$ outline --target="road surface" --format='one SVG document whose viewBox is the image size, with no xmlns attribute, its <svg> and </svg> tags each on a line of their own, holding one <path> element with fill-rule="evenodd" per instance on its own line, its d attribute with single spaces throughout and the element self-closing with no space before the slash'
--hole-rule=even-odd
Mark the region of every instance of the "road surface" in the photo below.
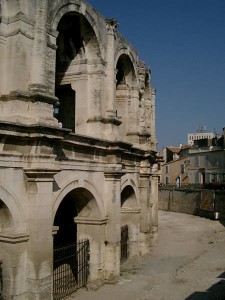
<svg viewBox="0 0 225 300">
<path fill-rule="evenodd" d="M 219 221 L 211 220 L 195 216 L 178 213 L 159 211 L 159 228 L 158 237 L 153 246 L 149 256 L 133 261 L 128 261 L 122 265 L 121 277 L 119 282 L 114 285 L 110 285 L 106 284 L 96 291 L 88 291 L 81 289 L 72 296 L 68 297 L 69 300 L 181 300 L 185 299 L 190 300 L 225 300 L 225 226 Z"/>
</svg>

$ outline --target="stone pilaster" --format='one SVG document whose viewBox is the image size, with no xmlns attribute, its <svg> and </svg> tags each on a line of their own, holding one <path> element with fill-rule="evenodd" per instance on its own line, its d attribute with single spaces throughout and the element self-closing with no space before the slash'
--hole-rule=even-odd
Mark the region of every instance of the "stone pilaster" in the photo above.
<svg viewBox="0 0 225 300">
<path fill-rule="evenodd" d="M 104 275 L 105 275 L 104 270 L 105 243 L 104 245 L 105 238 L 105 226 L 107 222 L 106 218 L 103 219 L 87 217 L 81 217 L 77 216 L 79 217 L 75 217 L 75 222 L 77 225 L 77 237 L 78 241 L 88 239 L 90 243 L 90 263 L 89 272 L 90 272 L 88 280 L 88 288 L 93 289 L 97 289 L 103 284 L 105 280 Z"/>
<path fill-rule="evenodd" d="M 123 175 L 120 171 L 107 170 L 105 173 L 105 193 L 106 213 L 108 220 L 106 225 L 105 248 L 105 273 L 106 281 L 110 283 L 114 283 L 118 281 L 120 274 L 120 250 L 121 228 L 121 213 L 120 215 L 121 207 L 121 176 Z"/>
<path fill-rule="evenodd" d="M 29 233 L 23 232 L 8 231 L 4 233 L 0 233 L 0 260 L 2 260 L 2 279 L 2 286 L 3 290 L 1 291 L 1 282 L 0 285 L 0 299 L 11 299 L 20 300 L 27 299 L 27 286 L 25 283 L 27 279 L 27 248 L 29 237 Z M 1 298 L 1 293 L 2 291 L 2 298 Z"/>
<path fill-rule="evenodd" d="M 122 226 L 127 225 L 128 225 L 129 244 L 128 247 L 129 253 L 129 257 L 136 256 L 140 255 L 139 254 L 139 231 L 140 209 L 138 208 L 132 208 L 128 207 L 130 208 L 122 208 L 121 211 L 121 220 Z"/>
<path fill-rule="evenodd" d="M 117 21 L 113 19 L 107 19 L 106 21 L 107 33 L 107 59 L 106 76 L 107 74 L 106 83 L 106 92 L 107 112 L 107 117 L 116 117 L 115 104 L 115 35 L 116 29 L 118 25 Z"/>
<path fill-rule="evenodd" d="M 151 147 L 152 145 L 151 149 L 155 151 L 156 151 L 156 146 L 157 142 L 156 138 L 155 121 L 155 99 L 156 91 L 153 87 L 151 90 L 151 128 L 150 126 L 151 134 Z"/>
<path fill-rule="evenodd" d="M 107 138 L 117 139 L 118 135 L 118 127 L 121 123 L 121 121 L 117 119 L 116 113 L 115 98 L 116 91 L 116 87 L 115 56 L 115 39 L 116 29 L 118 25 L 117 21 L 113 19 L 106 19 L 107 37 L 106 61 L 106 73 L 105 84 L 106 106 L 106 111 L 104 123 L 106 124 L 106 130 L 105 134 Z"/>
<path fill-rule="evenodd" d="M 52 215 L 52 201 L 53 177 L 58 171 L 48 170 L 27 169 L 25 172 L 27 179 L 28 209 L 28 217 L 30 236 L 28 250 L 28 292 L 30 299 L 37 299 L 43 300 L 52 299 L 52 277 L 53 247 L 52 224 L 53 224 Z"/>
<path fill-rule="evenodd" d="M 34 33 L 33 56 L 31 79 L 30 90 L 35 91 L 42 92 L 46 92 L 47 87 L 46 86 L 46 63 L 47 41 L 47 34 L 46 30 L 47 26 L 47 17 L 48 1 L 44 0 L 37 0 L 36 3 L 36 11 Z"/>
<path fill-rule="evenodd" d="M 158 169 L 157 164 L 155 164 L 152 169 L 151 182 L 150 200 L 151 212 L 151 223 L 152 229 L 151 227 L 152 232 L 157 232 L 158 230 L 158 172 L 157 174 Z"/>
<path fill-rule="evenodd" d="M 129 99 L 128 106 L 127 129 L 128 127 L 127 134 L 127 141 L 136 145 L 139 144 L 139 98 L 139 88 L 138 86 L 134 86 L 131 91 L 131 98 Z"/>
<path fill-rule="evenodd" d="M 146 160 L 147 161 L 142 161 L 140 170 L 139 185 L 139 193 L 141 210 L 140 214 L 140 231 L 139 250 L 141 255 L 143 255 L 149 252 L 150 242 L 150 232 L 151 226 L 150 205 L 150 170 L 148 161 Z"/>
</svg>

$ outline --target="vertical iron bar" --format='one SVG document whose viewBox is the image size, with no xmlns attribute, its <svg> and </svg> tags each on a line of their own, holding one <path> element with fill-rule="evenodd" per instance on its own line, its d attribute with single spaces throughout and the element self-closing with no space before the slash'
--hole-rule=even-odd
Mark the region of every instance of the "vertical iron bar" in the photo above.
<svg viewBox="0 0 225 300">
<path fill-rule="evenodd" d="M 76 243 L 78 244 L 65 245 L 54 249 L 54 259 L 53 263 L 54 267 L 53 278 L 53 299 L 56 300 L 62 299 L 76 291 L 78 289 L 86 285 L 88 280 L 89 258 L 89 243 L 88 239 L 83 241 Z"/>
</svg>

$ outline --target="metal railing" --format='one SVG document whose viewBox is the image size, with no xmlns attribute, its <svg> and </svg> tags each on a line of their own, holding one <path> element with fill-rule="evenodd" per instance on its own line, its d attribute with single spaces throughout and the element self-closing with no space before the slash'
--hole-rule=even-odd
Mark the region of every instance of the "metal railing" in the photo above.
<svg viewBox="0 0 225 300">
<path fill-rule="evenodd" d="M 67 296 L 70 295 L 77 290 L 87 284 L 89 273 L 90 244 L 88 240 L 84 240 L 77 243 L 59 247 L 54 250 L 54 259 L 53 266 L 54 264 L 53 279 L 53 299 L 56 300 L 62 299 Z"/>
<path fill-rule="evenodd" d="M 128 226 L 126 225 L 122 227 L 121 228 L 121 245 L 120 243 L 121 251 L 120 262 L 122 263 L 126 260 L 127 260 L 129 254 L 128 251 Z"/>
</svg>

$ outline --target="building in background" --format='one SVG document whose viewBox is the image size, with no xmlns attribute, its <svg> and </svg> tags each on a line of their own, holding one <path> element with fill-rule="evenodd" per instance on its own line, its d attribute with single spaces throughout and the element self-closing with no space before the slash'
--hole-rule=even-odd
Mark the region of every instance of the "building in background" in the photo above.
<svg viewBox="0 0 225 300">
<path fill-rule="evenodd" d="M 220 137 L 217 136 L 211 139 L 207 138 L 201 140 L 197 140 L 192 147 L 189 152 L 189 176 L 190 184 L 198 184 L 206 186 L 213 185 L 215 186 L 216 184 L 219 186 L 225 183 L 225 156 L 224 139 L 224 135 Z"/>
<path fill-rule="evenodd" d="M 182 143 L 179 147 L 171 146 L 167 147 L 160 152 L 159 155 L 163 156 L 163 161 L 160 168 L 161 169 L 160 184 L 163 185 L 171 185 L 179 187 L 188 185 L 189 184 L 188 173 L 188 155 L 190 147 L 189 145 L 182 145 Z"/>
<path fill-rule="evenodd" d="M 209 139 L 209 140 L 217 137 L 221 137 L 221 135 L 220 135 L 215 132 L 206 132 L 206 127 L 200 126 L 197 130 L 197 132 L 195 133 L 189 133 L 187 137 L 188 139 L 188 144 L 192 146 L 193 144 L 194 146 L 194 142 L 200 140 L 205 139 Z"/>
<path fill-rule="evenodd" d="M 195 140 L 192 139 L 193 145 L 180 145 L 180 147 L 176 147 L 168 146 L 159 153 L 163 158 L 164 162 L 160 164 L 161 173 L 160 178 L 160 185 L 172 185 L 178 187 L 189 185 L 196 185 L 200 187 L 225 187 L 225 156 L 224 135 L 204 133 L 207 136 L 199 135 Z"/>
</svg>

